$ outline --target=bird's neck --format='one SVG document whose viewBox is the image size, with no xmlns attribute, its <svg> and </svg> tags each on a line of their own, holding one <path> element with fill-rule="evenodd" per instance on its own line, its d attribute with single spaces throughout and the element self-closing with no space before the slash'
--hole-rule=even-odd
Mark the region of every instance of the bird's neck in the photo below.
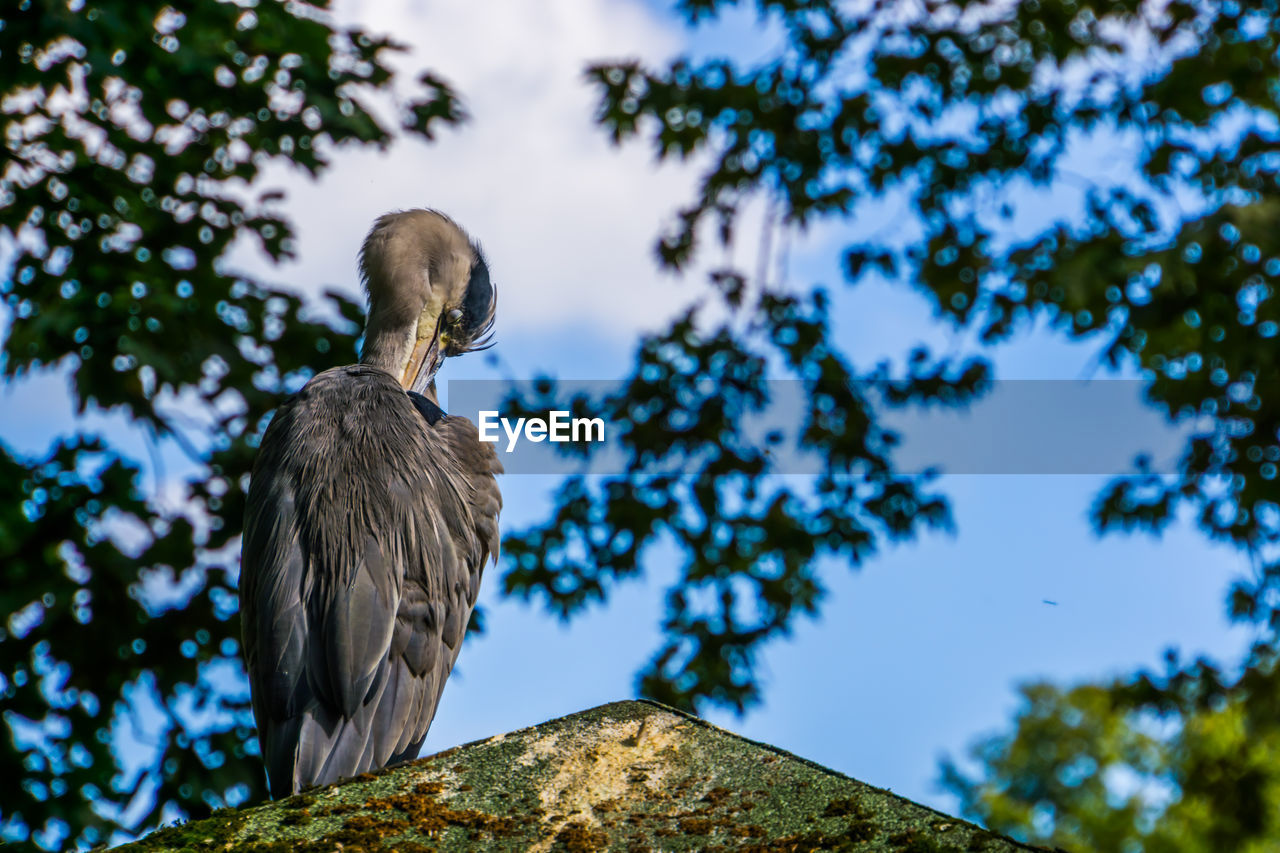
<svg viewBox="0 0 1280 853">
<path fill-rule="evenodd" d="M 371 313 L 366 328 L 360 359 L 361 363 L 380 368 L 393 375 L 399 381 L 403 375 L 412 351 L 415 335 L 415 326 L 410 324 L 387 322 L 388 318 Z"/>
</svg>

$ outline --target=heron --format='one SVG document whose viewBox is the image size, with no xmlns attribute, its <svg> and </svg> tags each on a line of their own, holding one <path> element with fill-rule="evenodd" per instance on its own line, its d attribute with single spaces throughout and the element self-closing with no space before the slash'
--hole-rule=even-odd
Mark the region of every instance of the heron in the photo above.
<svg viewBox="0 0 1280 853">
<path fill-rule="evenodd" d="M 499 552 L 498 519 L 502 501 L 495 476 L 503 470 L 491 443 L 482 443 L 471 420 L 446 414 L 437 401 L 435 377 L 443 359 L 490 346 L 497 298 L 482 250 L 452 219 L 436 211 L 420 209 L 388 214 L 377 219 L 361 249 L 358 264 L 369 307 L 359 363 L 322 371 L 278 408 L 263 435 L 254 465 L 246 505 L 240 585 L 243 644 L 262 756 L 273 798 L 417 757 L 474 610 L 483 568 Z"/>
</svg>

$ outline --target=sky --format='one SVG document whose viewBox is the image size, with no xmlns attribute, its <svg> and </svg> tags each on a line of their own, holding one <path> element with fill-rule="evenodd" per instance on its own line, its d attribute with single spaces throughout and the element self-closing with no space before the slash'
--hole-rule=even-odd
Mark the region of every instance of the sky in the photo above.
<svg viewBox="0 0 1280 853">
<path fill-rule="evenodd" d="M 281 166 L 261 183 L 287 190 L 280 209 L 298 226 L 298 261 L 273 269 L 247 245 L 236 250 L 232 264 L 315 297 L 332 287 L 357 295 L 355 256 L 373 218 L 390 210 L 427 206 L 448 212 L 484 245 L 500 295 L 494 364 L 477 356 L 450 361 L 440 378 L 527 378 L 542 371 L 573 379 L 621 378 L 640 334 L 657 328 L 703 286 L 699 271 L 722 258 L 708 251 L 683 280 L 656 269 L 651 248 L 660 227 L 691 194 L 701 163 L 658 167 L 643 142 L 616 148 L 592 122 L 594 99 L 581 74 L 590 60 L 633 57 L 656 63 L 682 52 L 760 58 L 776 38 L 740 15 L 714 31 L 688 31 L 665 4 L 607 0 L 489 0 L 462 4 L 401 0 L 346 0 L 336 5 L 337 18 L 392 34 L 413 49 L 396 64 L 438 70 L 462 93 L 472 119 L 431 144 L 403 140 L 385 152 L 342 150 L 318 183 Z M 951 499 L 956 531 L 889 548 L 858 570 L 832 561 L 822 572 L 830 591 L 819 618 L 801 623 L 791 637 L 768 647 L 763 656 L 764 702 L 743 717 L 713 710 L 711 722 L 946 811 L 957 806 L 936 784 L 940 756 L 960 757 L 976 736 L 1008 727 L 1019 684 L 1036 678 L 1068 683 L 1158 666 L 1167 647 L 1230 661 L 1250 642 L 1248 630 L 1228 624 L 1223 603 L 1227 583 L 1247 570 L 1243 556 L 1209 542 L 1183 521 L 1158 538 L 1093 534 L 1087 513 L 1106 475 L 967 474 L 944 476 L 938 485 Z M 634 675 L 658 646 L 663 593 L 676 568 L 656 552 L 643 580 L 618 587 L 610 602 L 565 625 L 533 606 L 500 600 L 497 570 L 489 573 L 481 593 L 489 632 L 467 642 L 427 741 L 426 754 L 635 695 Z M 934 319 L 917 293 L 880 284 L 840 291 L 837 259 L 848 228 L 839 224 L 789 236 L 785 275 L 799 285 L 820 281 L 835 291 L 836 339 L 860 365 L 926 343 L 946 351 L 967 345 Z M 1038 326 L 991 353 L 998 378 L 1074 380 L 1111 377 L 1097 369 L 1100 341 L 1073 342 Z M 0 389 L 0 436 L 24 452 L 38 452 L 55 429 L 71 420 L 62 377 L 55 370 Z M 546 516 L 554 477 L 522 475 L 504 478 L 504 529 L 520 528 Z M 117 417 L 92 413 L 88 425 L 136 442 L 138 460 L 148 457 Z M 748 236 L 737 260 L 753 269 L 754 247 Z M 760 229 L 759 209 L 751 210 L 742 234 Z"/>
</svg>

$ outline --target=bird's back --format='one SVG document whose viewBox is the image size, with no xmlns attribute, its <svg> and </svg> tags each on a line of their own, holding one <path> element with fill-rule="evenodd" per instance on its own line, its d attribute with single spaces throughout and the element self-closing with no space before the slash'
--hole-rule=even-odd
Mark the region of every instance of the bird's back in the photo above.
<svg viewBox="0 0 1280 853">
<path fill-rule="evenodd" d="M 498 552 L 497 517 L 502 503 L 493 475 L 502 470 L 490 445 L 479 442 L 475 426 L 465 419 L 446 416 L 430 424 L 390 374 L 367 365 L 326 370 L 280 408 L 263 437 L 249 492 L 242 552 L 241 599 L 244 641 L 263 756 L 275 796 L 414 757 L 420 749 L 474 607 L 484 563 Z"/>
</svg>

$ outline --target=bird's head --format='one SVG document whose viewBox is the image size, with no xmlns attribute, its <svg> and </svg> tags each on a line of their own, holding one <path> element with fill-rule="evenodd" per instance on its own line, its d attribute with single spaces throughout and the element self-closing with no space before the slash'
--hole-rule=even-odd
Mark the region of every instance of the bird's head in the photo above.
<svg viewBox="0 0 1280 853">
<path fill-rule="evenodd" d="M 434 398 L 434 378 L 444 358 L 489 347 L 496 307 L 496 292 L 489 278 L 488 266 L 479 246 L 450 218 L 433 210 L 413 210 L 380 216 L 367 236 L 360 254 L 360 271 L 370 302 L 361 361 L 393 373 L 405 388 Z"/>
</svg>

